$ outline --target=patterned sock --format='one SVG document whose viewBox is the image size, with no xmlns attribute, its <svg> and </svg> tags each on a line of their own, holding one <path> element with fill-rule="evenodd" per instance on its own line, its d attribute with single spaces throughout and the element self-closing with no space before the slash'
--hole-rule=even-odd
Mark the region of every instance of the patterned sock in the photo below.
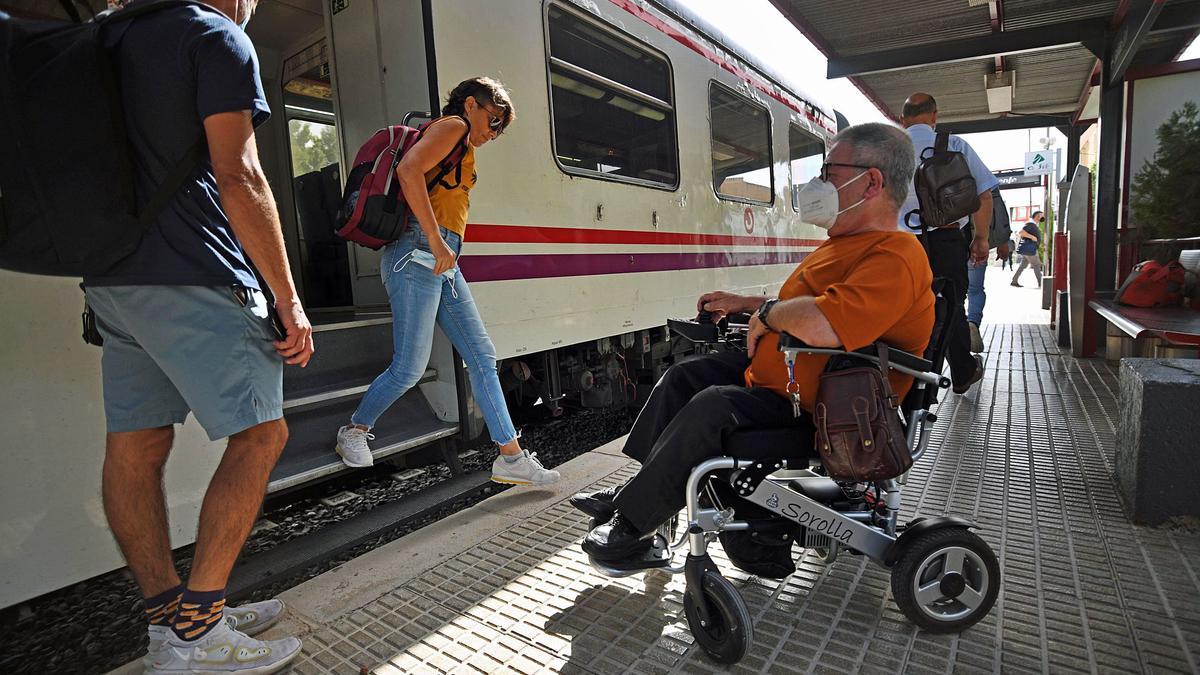
<svg viewBox="0 0 1200 675">
<path fill-rule="evenodd" d="M 181 584 L 152 597 L 144 599 L 145 607 L 145 615 L 150 625 L 159 626 L 170 626 L 176 613 L 183 589 Z"/>
<path fill-rule="evenodd" d="M 172 624 L 172 630 L 179 639 L 192 642 L 203 637 L 214 628 L 218 626 L 223 616 L 223 609 L 225 604 L 224 589 L 209 591 L 196 591 L 185 589 L 180 600 L 179 606 Z"/>
</svg>

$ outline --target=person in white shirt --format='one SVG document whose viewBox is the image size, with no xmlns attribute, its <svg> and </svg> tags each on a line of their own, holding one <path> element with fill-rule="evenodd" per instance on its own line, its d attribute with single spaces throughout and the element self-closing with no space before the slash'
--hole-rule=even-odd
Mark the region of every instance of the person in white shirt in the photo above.
<svg viewBox="0 0 1200 675">
<path fill-rule="evenodd" d="M 980 196 L 980 208 L 973 215 L 952 223 L 928 224 L 927 251 L 934 276 L 950 278 L 955 288 L 954 302 L 959 310 L 948 335 L 948 358 L 955 393 L 964 394 L 984 376 L 983 358 L 971 353 L 970 333 L 963 307 L 968 286 L 968 265 L 986 265 L 989 252 L 988 239 L 993 208 L 991 190 L 999 183 L 972 148 L 961 138 L 949 136 L 948 150 L 962 153 L 966 158 Z M 918 91 L 905 101 L 900 122 L 912 140 L 919 164 L 923 152 L 934 146 L 936 139 L 937 106 L 933 96 Z M 922 227 L 918 213 L 919 207 L 914 186 L 900 212 L 898 229 L 920 235 Z M 974 223 L 974 238 L 969 242 L 963 230 L 971 219 Z"/>
</svg>

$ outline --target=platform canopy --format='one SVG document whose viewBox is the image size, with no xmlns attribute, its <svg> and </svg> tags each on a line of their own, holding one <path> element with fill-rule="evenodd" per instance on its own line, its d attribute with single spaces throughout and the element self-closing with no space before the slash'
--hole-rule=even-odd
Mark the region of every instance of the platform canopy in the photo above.
<svg viewBox="0 0 1200 675">
<path fill-rule="evenodd" d="M 1105 75 L 1117 83 L 1128 69 L 1169 62 L 1183 52 L 1200 30 L 1200 0 L 950 0 L 830 2 L 826 0 L 771 0 L 772 4 L 828 57 L 828 78 L 848 77 L 888 117 L 898 119 L 904 99 L 915 90 L 929 92 L 937 99 L 942 126 L 959 133 L 1068 124 L 1096 116 L 1093 88 L 1099 86 L 1104 58 L 1112 65 Z"/>
</svg>

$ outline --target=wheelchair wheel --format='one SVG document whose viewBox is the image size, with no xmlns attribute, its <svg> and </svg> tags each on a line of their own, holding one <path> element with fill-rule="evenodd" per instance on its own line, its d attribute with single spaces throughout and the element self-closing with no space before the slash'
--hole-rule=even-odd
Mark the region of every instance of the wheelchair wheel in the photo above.
<svg viewBox="0 0 1200 675">
<path fill-rule="evenodd" d="M 898 606 L 909 619 L 922 628 L 931 632 L 945 633 L 962 631 L 978 622 L 987 615 L 997 598 L 1001 577 L 998 561 L 990 547 L 976 535 L 964 527 L 947 527 L 923 533 L 906 548 L 891 572 L 891 587 Z"/>
<path fill-rule="evenodd" d="M 690 592 L 684 593 L 684 609 L 689 628 L 699 644 L 712 659 L 720 663 L 731 664 L 738 662 L 745 656 L 753 639 L 752 620 L 744 601 L 734 586 L 720 574 L 711 571 L 704 574 L 702 585 L 702 593 L 711 622 L 706 625 L 702 623 L 699 610 Z"/>
</svg>

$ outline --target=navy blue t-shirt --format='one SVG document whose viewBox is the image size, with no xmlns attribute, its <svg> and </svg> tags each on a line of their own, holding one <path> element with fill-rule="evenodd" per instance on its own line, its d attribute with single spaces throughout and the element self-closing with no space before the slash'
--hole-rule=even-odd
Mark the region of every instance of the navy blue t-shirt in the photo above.
<svg viewBox="0 0 1200 675">
<path fill-rule="evenodd" d="M 137 196 L 144 204 L 171 170 L 203 133 L 203 120 L 214 113 L 250 110 L 255 127 L 267 119 L 270 113 L 260 79 L 257 55 L 247 34 L 221 12 L 195 5 L 161 10 L 119 25 L 113 32 L 113 41 L 120 39 L 118 65 L 128 133 L 134 149 Z M 204 160 L 147 232 L 137 251 L 103 274 L 84 277 L 85 285 L 240 285 L 259 289 L 259 284 L 221 206 L 216 181 L 206 152 Z"/>
<path fill-rule="evenodd" d="M 1033 255 L 1037 253 L 1040 240 L 1040 230 L 1036 224 L 1032 222 L 1028 222 L 1023 228 L 1024 231 L 1034 235 L 1037 239 L 1020 238 L 1018 244 L 1017 253 L 1023 255 Z"/>
</svg>

